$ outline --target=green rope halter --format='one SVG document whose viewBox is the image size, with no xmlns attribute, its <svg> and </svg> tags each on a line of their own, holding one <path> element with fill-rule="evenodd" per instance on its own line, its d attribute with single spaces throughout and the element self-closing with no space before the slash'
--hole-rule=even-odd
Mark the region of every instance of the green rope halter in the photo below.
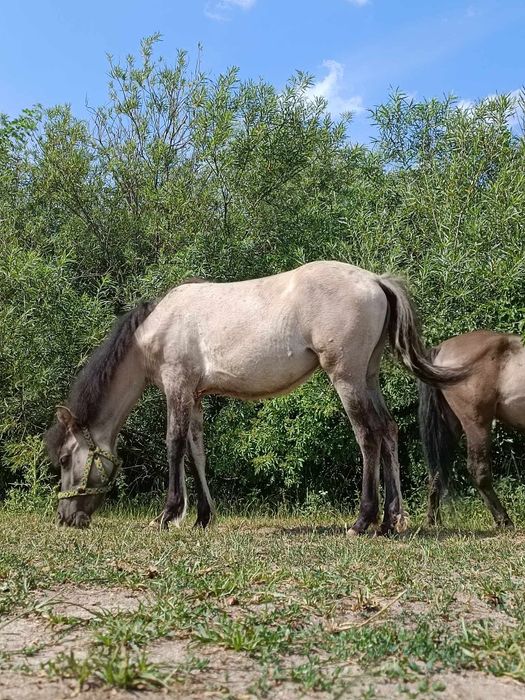
<svg viewBox="0 0 525 700">
<path fill-rule="evenodd" d="M 96 446 L 90 433 L 87 428 L 81 428 L 82 432 L 89 446 L 89 449 L 80 484 L 76 489 L 68 491 L 62 491 L 58 493 L 58 500 L 87 495 L 99 495 L 107 493 L 110 489 L 115 480 L 119 470 L 122 464 L 122 460 L 112 453 L 104 450 Z M 100 474 L 102 485 L 98 487 L 88 487 L 89 478 L 93 465 Z M 101 456 L 113 464 L 114 468 L 109 475 L 106 471 L 101 460 Z"/>
</svg>

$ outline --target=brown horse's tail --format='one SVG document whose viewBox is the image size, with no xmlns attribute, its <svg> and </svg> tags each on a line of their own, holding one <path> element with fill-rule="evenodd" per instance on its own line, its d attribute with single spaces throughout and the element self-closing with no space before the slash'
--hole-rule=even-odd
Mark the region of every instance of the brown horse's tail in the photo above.
<svg viewBox="0 0 525 700">
<path fill-rule="evenodd" d="M 416 314 L 413 303 L 403 281 L 389 275 L 382 275 L 377 280 L 387 298 L 389 310 L 387 326 L 391 348 L 404 365 L 423 382 L 437 386 L 451 384 L 461 380 L 468 374 L 468 368 L 446 368 L 433 365 L 424 348 L 419 334 Z"/>
<path fill-rule="evenodd" d="M 448 486 L 451 467 L 453 463 L 461 431 L 461 424 L 445 399 L 440 389 L 419 381 L 419 401 L 418 414 L 419 428 L 424 454 L 428 469 L 430 482 L 439 493 L 445 492 Z M 438 348 L 431 349 L 430 360 L 436 355 Z"/>
</svg>

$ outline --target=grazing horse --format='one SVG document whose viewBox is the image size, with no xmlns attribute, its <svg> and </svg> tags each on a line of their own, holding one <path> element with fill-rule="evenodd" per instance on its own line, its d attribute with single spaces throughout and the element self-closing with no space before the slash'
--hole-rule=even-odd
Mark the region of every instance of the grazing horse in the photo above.
<svg viewBox="0 0 525 700">
<path fill-rule="evenodd" d="M 455 368 L 437 369 L 427 360 L 416 327 L 415 311 L 402 283 L 389 275 L 377 275 L 345 263 L 318 261 L 271 277 L 230 283 L 191 283 L 180 285 L 155 302 L 142 303 L 119 320 L 107 340 L 93 354 L 73 385 L 67 406 L 58 407 L 54 426 L 48 431 L 46 439 L 51 460 L 62 469 L 57 519 L 61 524 L 84 527 L 110 487 L 120 466 L 115 450 L 117 434 L 148 383 L 157 385 L 165 394 L 167 403 L 167 443 L 169 478 L 167 499 L 160 521 L 162 529 L 184 517 L 186 506 L 184 467 L 186 453 L 197 480 L 197 525 L 207 526 L 214 506 L 206 482 L 201 397 L 212 394 L 255 400 L 285 394 L 305 381 L 320 366 L 328 375 L 352 424 L 363 458 L 363 478 L 360 511 L 351 533 L 363 533 L 379 516 L 378 490 L 380 462 L 383 467 L 385 490 L 383 533 L 404 527 L 397 449 L 397 428 L 386 407 L 378 383 L 379 366 L 387 334 L 394 352 L 413 373 L 423 380 L 441 383 L 455 380 L 459 375 Z"/>
<path fill-rule="evenodd" d="M 496 420 L 519 429 L 525 429 L 525 348 L 519 336 L 483 330 L 467 333 L 449 339 L 431 350 L 431 360 L 441 367 L 461 365 L 469 368 L 469 372 L 462 381 L 441 388 L 420 384 L 419 425 L 430 478 L 428 521 L 431 526 L 440 523 L 439 507 L 441 495 L 447 488 L 450 470 L 461 434 L 465 433 L 467 444 L 467 466 L 475 485 L 498 526 L 513 527 L 511 520 L 493 488 L 491 469 L 490 447 L 492 421 Z"/>
</svg>

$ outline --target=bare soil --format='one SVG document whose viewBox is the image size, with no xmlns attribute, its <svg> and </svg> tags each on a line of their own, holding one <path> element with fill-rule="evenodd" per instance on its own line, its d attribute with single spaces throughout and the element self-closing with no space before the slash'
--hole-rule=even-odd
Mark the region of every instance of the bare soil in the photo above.
<svg viewBox="0 0 525 700">
<path fill-rule="evenodd" d="M 3 671 L 0 677 L 0 700 L 58 700 L 69 698 L 80 698 L 86 700 L 120 700 L 136 698 L 147 700 L 160 697 L 197 699 L 230 697 L 241 700 L 260 696 L 255 684 L 264 674 L 265 668 L 247 654 L 229 651 L 217 646 L 197 644 L 185 639 L 162 639 L 149 646 L 147 658 L 172 673 L 173 682 L 168 687 L 157 690 L 124 690 L 86 685 L 81 690 L 75 680 L 50 678 L 45 671 L 45 665 L 59 654 L 73 651 L 78 659 L 86 655 L 91 637 L 88 623 L 99 614 L 110 612 L 134 612 L 147 598 L 139 592 L 126 589 L 106 589 L 69 584 L 34 593 L 32 613 L 22 613 L 3 620 L 0 626 L 0 649 Z M 425 678 L 428 689 L 420 689 L 417 683 L 396 683 L 363 673 L 357 665 L 345 664 L 340 667 L 341 674 L 349 683 L 344 697 L 353 698 L 371 697 L 382 698 L 433 697 L 451 700 L 492 700 L 499 698 L 518 700 L 525 698 L 525 687 L 511 679 L 494 677 L 477 672 L 456 673 L 444 672 Z M 289 700 L 315 698 L 322 700 L 333 696 L 324 690 L 305 690 L 288 681 L 279 682 L 274 676 L 269 682 L 271 686 L 268 696 L 277 700 Z M 454 603 L 456 613 L 469 619 L 479 619 L 486 615 L 494 619 L 494 610 L 485 602 L 465 596 Z M 355 601 L 342 601 L 341 608 L 347 612 L 338 618 L 337 622 L 362 624 L 364 611 L 355 609 Z M 416 614 L 424 610 L 421 604 L 405 604 L 399 599 L 388 610 L 388 615 Z M 286 658 L 286 670 L 309 661 L 304 657 L 291 655 Z M 371 602 L 371 613 L 388 605 L 388 599 Z M 201 667 L 179 675 L 177 670 L 191 666 L 197 657 Z M 501 612 L 501 624 L 511 623 Z M 68 622 L 52 624 L 50 619 L 62 619 Z M 431 690 L 435 683 L 445 689 Z"/>
</svg>

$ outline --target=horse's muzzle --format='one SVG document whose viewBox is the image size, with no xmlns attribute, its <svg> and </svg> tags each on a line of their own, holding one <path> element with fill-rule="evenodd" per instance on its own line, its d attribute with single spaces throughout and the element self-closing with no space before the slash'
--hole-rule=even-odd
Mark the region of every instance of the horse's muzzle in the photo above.
<svg viewBox="0 0 525 700">
<path fill-rule="evenodd" d="M 91 519 L 89 515 L 83 511 L 79 510 L 75 510 L 68 508 L 68 504 L 61 502 L 57 510 L 56 520 L 58 525 L 79 528 L 86 528 L 90 525 Z"/>
</svg>

